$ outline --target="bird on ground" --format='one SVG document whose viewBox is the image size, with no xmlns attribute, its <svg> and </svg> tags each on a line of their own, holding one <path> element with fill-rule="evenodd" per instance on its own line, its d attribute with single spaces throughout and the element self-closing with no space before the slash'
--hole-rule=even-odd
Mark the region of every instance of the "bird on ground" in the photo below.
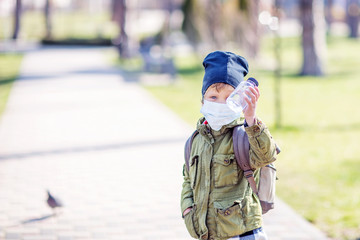
<svg viewBox="0 0 360 240">
<path fill-rule="evenodd" d="M 48 197 L 47 199 L 47 203 L 49 207 L 53 209 L 54 213 L 55 215 L 56 213 L 56 208 L 60 208 L 64 206 L 63 205 L 60 199 L 56 198 L 51 194 L 49 190 L 47 190 Z"/>
</svg>

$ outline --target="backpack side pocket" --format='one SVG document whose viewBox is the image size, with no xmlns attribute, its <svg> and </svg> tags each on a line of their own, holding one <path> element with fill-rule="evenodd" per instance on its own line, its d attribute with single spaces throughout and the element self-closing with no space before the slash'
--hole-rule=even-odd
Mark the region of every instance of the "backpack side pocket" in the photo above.
<svg viewBox="0 0 360 240">
<path fill-rule="evenodd" d="M 275 166 L 272 162 L 271 164 L 267 165 L 266 166 L 261 168 L 260 172 L 259 187 L 258 185 L 259 193 L 259 197 L 262 208 L 262 213 L 264 214 L 270 210 L 274 208 L 275 192 L 276 170 Z"/>
</svg>

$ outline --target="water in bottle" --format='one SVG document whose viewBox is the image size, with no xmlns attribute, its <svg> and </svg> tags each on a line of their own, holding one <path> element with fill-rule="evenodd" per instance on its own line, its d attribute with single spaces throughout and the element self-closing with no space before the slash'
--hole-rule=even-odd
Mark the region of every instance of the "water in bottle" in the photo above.
<svg viewBox="0 0 360 240">
<path fill-rule="evenodd" d="M 250 86 L 255 87 L 253 86 L 258 86 L 259 84 L 257 80 L 251 77 L 246 81 L 242 81 L 230 95 L 227 99 L 226 102 L 231 109 L 236 112 L 241 112 L 247 107 L 247 103 L 244 98 L 246 97 L 245 90 Z"/>
</svg>

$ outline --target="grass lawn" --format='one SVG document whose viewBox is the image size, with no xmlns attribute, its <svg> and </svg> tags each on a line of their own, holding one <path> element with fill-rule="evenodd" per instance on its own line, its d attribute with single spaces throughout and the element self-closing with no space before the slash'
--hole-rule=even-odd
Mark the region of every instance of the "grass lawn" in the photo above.
<svg viewBox="0 0 360 240">
<path fill-rule="evenodd" d="M 92 39 L 97 37 L 101 38 L 115 38 L 118 32 L 116 24 L 110 21 L 111 15 L 105 12 L 101 13 L 91 13 L 84 11 L 54 11 L 52 20 L 53 24 L 53 27 L 52 31 L 54 39 L 78 38 L 85 39 Z M 20 37 L 25 40 L 34 40 L 36 41 L 44 38 L 45 34 L 45 19 L 42 11 L 25 11 L 22 17 L 21 26 Z M 12 17 L 0 17 L 0 22 L 4 28 L 0 33 L 0 39 L 5 38 L 10 38 L 12 33 L 13 19 Z"/>
<path fill-rule="evenodd" d="M 272 52 L 272 42 L 270 38 L 262 44 L 262 53 L 258 61 L 250 61 L 250 74 L 259 80 L 261 93 L 257 113 L 270 128 L 274 137 L 282 148 L 282 152 L 277 163 L 279 180 L 277 184 L 277 194 L 295 209 L 300 214 L 326 232 L 330 237 L 338 239 L 355 239 L 360 237 L 360 193 L 358 189 L 360 185 L 360 113 L 359 109 L 360 101 L 360 59 L 357 55 L 360 51 L 360 41 L 341 38 L 329 38 L 326 69 L 327 75 L 321 78 L 296 76 L 300 70 L 302 57 L 299 39 L 291 38 L 282 40 L 282 66 L 281 91 L 282 127 L 275 130 L 274 115 L 274 80 L 271 63 L 274 62 Z M 195 128 L 196 121 L 200 116 L 201 83 L 203 75 L 201 63 L 202 57 L 191 56 L 184 58 L 177 58 L 176 63 L 179 70 L 179 81 L 175 84 L 168 86 L 146 86 L 148 90 Z"/>
<path fill-rule="evenodd" d="M 22 55 L 18 54 L 0 54 L 0 117 L 5 108 L 6 102 L 11 89 L 12 84 L 16 77 L 17 77 L 22 58 Z"/>
</svg>

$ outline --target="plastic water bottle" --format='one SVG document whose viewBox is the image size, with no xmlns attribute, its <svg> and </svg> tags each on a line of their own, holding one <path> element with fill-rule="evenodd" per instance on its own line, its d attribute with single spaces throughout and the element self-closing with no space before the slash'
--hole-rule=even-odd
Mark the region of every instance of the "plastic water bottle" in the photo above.
<svg viewBox="0 0 360 240">
<path fill-rule="evenodd" d="M 258 86 L 259 84 L 257 80 L 251 77 L 246 81 L 242 81 L 230 95 L 227 99 L 226 102 L 231 109 L 236 112 L 242 112 L 247 106 L 248 105 L 244 98 L 247 97 L 244 94 L 246 89 L 251 86 L 254 87 L 254 86 Z M 249 95 L 248 98 L 250 99 Z"/>
</svg>

